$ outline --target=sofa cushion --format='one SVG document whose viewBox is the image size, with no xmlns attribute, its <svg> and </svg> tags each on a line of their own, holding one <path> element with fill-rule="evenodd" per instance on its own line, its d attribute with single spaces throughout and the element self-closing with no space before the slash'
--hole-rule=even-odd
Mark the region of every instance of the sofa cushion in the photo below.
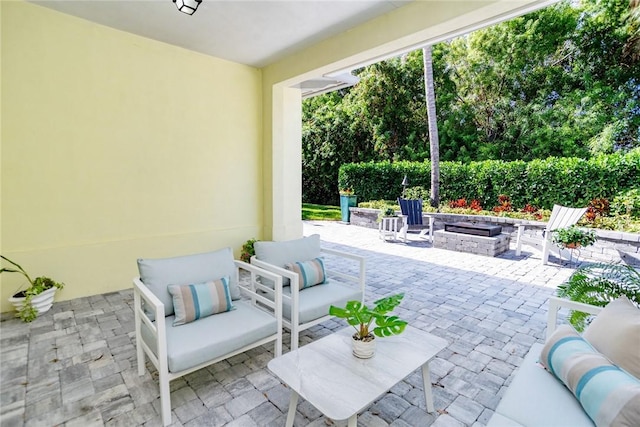
<svg viewBox="0 0 640 427">
<path fill-rule="evenodd" d="M 225 248 L 220 250 L 212 252 L 177 257 L 158 259 L 138 259 L 138 267 L 141 280 L 160 300 L 164 304 L 165 316 L 174 314 L 173 300 L 168 290 L 168 285 L 173 284 L 202 283 L 229 275 L 230 279 L 229 287 L 232 299 L 240 299 L 240 291 L 237 281 L 236 269 L 231 248 Z"/>
<path fill-rule="evenodd" d="M 294 262 L 285 264 L 285 268 L 298 274 L 298 282 L 300 290 L 324 283 L 326 282 L 324 263 L 322 258 L 316 258 L 311 260 Z"/>
<path fill-rule="evenodd" d="M 640 426 L 640 381 L 628 373 L 613 364 L 603 355 L 599 353 L 569 325 L 563 325 L 557 329 L 547 342 L 541 352 L 540 361 L 571 390 L 587 413 L 597 426 Z"/>
<path fill-rule="evenodd" d="M 216 314 L 229 311 L 234 309 L 231 298 L 229 288 L 229 276 L 220 279 L 199 284 L 173 285 L 168 286 L 169 293 L 172 295 L 175 313 L 173 326 L 177 326 L 182 325 Z"/>
<path fill-rule="evenodd" d="M 495 411 L 499 416 L 494 424 L 493 417 L 488 425 L 493 426 L 510 425 L 498 423 L 506 418 L 524 426 L 534 426 L 593 427 L 593 423 L 571 392 L 556 378 L 544 369 L 542 365 L 537 362 L 543 345 L 536 342 L 531 348 L 518 369 L 513 380 L 501 400 Z"/>
<path fill-rule="evenodd" d="M 175 373 L 194 367 L 242 348 L 261 339 L 271 336 L 277 332 L 277 323 L 275 318 L 267 313 L 253 306 L 248 301 L 235 301 L 235 310 L 211 316 L 179 327 L 172 327 L 173 316 L 169 316 L 164 319 L 166 329 L 168 365 L 169 371 Z M 143 323 L 141 332 L 144 340 L 155 353 L 156 340 L 147 326 Z"/>
<path fill-rule="evenodd" d="M 294 240 L 274 242 L 275 241 L 259 241 L 254 244 L 255 253 L 257 258 L 262 261 L 284 268 L 285 264 L 298 261 L 306 261 L 320 257 L 320 236 L 316 234 L 309 236 Z"/>
<path fill-rule="evenodd" d="M 625 295 L 608 304 L 597 316 L 586 330 L 583 336 L 592 346 L 614 363 L 636 377 L 640 379 L 640 309 L 633 304 Z"/>
<path fill-rule="evenodd" d="M 329 305 L 344 306 L 348 300 L 362 300 L 362 295 L 359 289 L 353 286 L 349 286 L 332 279 L 327 279 L 326 283 L 321 286 L 316 286 L 299 291 L 299 323 L 305 323 L 320 318 L 329 314 Z M 283 299 L 283 317 L 291 321 L 291 299 Z M 287 296 L 291 296 L 291 290 L 289 285 L 283 289 L 283 294 Z"/>
</svg>

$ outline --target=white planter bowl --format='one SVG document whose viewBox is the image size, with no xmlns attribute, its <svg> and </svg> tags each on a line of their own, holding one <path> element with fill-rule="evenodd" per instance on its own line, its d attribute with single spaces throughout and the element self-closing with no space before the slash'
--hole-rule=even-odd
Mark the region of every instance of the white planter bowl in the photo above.
<svg viewBox="0 0 640 427">
<path fill-rule="evenodd" d="M 352 338 L 352 343 L 353 345 L 352 349 L 353 355 L 359 358 L 364 359 L 371 358 L 375 353 L 375 346 L 376 340 L 374 339 L 370 341 L 366 341 L 358 340 Z"/>
<path fill-rule="evenodd" d="M 44 313 L 50 309 L 54 301 L 55 292 L 58 291 L 56 287 L 49 289 L 32 298 L 31 302 L 33 306 L 37 311 L 38 315 Z M 14 306 L 17 312 L 23 305 L 25 298 L 23 297 L 12 297 L 7 300 Z"/>
</svg>

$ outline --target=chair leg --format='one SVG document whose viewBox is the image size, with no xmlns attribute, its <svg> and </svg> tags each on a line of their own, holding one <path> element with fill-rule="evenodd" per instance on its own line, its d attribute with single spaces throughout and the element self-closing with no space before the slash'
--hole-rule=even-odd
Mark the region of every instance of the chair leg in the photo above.
<svg viewBox="0 0 640 427">
<path fill-rule="evenodd" d="M 543 245 L 542 258 L 542 264 L 547 266 L 548 262 L 549 254 L 550 250 L 550 246 L 552 243 L 550 239 L 551 239 L 551 233 L 547 233 L 544 239 Z"/>
<path fill-rule="evenodd" d="M 434 241 L 434 226 L 435 218 L 432 216 L 430 216 L 429 219 L 429 234 L 431 243 L 435 242 Z"/>
<path fill-rule="evenodd" d="M 172 420 L 171 410 L 170 393 L 170 388 L 168 374 L 165 372 L 160 372 L 159 375 L 160 401 L 161 399 L 161 409 L 163 426 L 167 426 L 171 424 Z"/>
<path fill-rule="evenodd" d="M 276 340 L 274 346 L 274 357 L 278 357 L 282 355 L 282 336 L 280 333 L 280 335 Z"/>
<path fill-rule="evenodd" d="M 517 225 L 518 230 L 517 233 L 516 253 L 516 256 L 520 256 L 521 252 L 522 240 L 521 241 L 522 238 L 524 227 L 523 225 Z"/>
<path fill-rule="evenodd" d="M 137 361 L 138 375 L 142 377 L 145 373 L 145 356 L 144 351 L 141 345 L 138 344 L 136 347 L 137 347 Z M 138 335 L 137 340 L 139 340 L 142 338 Z"/>
<path fill-rule="evenodd" d="M 292 351 L 298 349 L 299 339 L 299 325 L 292 323 L 291 328 L 291 335 L 290 350 Z"/>
</svg>

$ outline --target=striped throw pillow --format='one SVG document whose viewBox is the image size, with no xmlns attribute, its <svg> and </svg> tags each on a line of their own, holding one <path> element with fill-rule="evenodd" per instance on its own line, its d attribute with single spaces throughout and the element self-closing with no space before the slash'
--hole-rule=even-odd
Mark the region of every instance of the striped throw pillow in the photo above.
<svg viewBox="0 0 640 427">
<path fill-rule="evenodd" d="M 558 328 L 547 342 L 541 352 L 540 361 L 552 374 L 562 381 L 576 397 L 586 412 L 598 427 L 611 426 L 640 426 L 640 380 L 614 365 L 604 356 L 598 352 L 569 325 L 563 325 Z"/>
<path fill-rule="evenodd" d="M 198 284 L 178 285 L 169 285 L 168 290 L 173 299 L 175 314 L 175 318 L 173 322 L 173 326 L 179 326 L 215 314 L 229 311 L 235 308 L 232 303 L 229 287 L 229 276 L 216 280 Z"/>
<path fill-rule="evenodd" d="M 316 258 L 311 260 L 286 264 L 285 268 L 298 274 L 299 278 L 299 288 L 300 290 L 321 284 L 324 284 L 326 281 L 324 265 L 322 258 Z"/>
</svg>

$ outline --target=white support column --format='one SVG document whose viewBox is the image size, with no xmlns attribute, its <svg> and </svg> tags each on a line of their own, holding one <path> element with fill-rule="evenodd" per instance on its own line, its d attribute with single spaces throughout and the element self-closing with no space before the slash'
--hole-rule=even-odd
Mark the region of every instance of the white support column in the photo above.
<svg viewBox="0 0 640 427">
<path fill-rule="evenodd" d="M 302 119 L 302 107 L 301 90 L 274 85 L 272 92 L 272 142 L 271 159 L 272 163 L 271 212 L 271 239 L 276 240 L 286 240 L 302 237 L 301 205 L 302 201 L 302 151 L 301 147 Z"/>
</svg>

